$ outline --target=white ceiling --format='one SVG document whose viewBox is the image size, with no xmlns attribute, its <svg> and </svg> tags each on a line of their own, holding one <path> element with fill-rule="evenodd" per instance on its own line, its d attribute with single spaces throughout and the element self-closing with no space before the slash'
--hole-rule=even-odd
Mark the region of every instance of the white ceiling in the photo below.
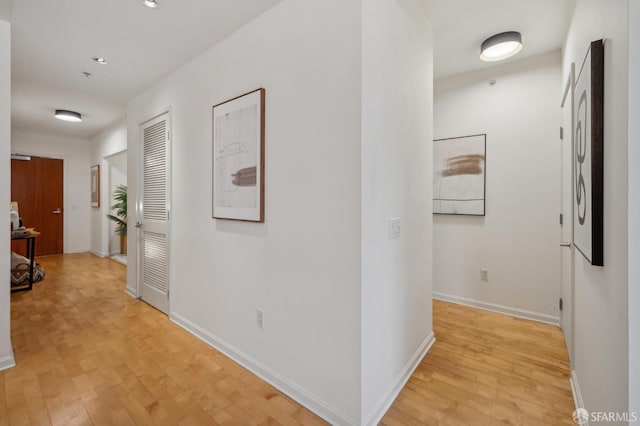
<svg viewBox="0 0 640 426">
<path fill-rule="evenodd" d="M 0 0 L 0 17 L 12 23 L 12 127 L 69 136 L 90 137 L 125 114 L 125 103 L 169 73 L 205 51 L 279 2 L 280 0 L 161 0 L 161 8 L 149 9 L 138 0 Z M 83 123 L 68 123 L 53 119 L 54 109 L 69 109 L 83 113 Z M 108 60 L 108 65 L 100 65 L 92 61 L 93 56 L 102 56 Z M 93 76 L 86 79 L 82 71 L 90 72 Z"/>
<path fill-rule="evenodd" d="M 282 0 L 162 0 L 160 9 L 148 9 L 138 0 L 0 0 L 0 18 L 12 22 L 12 127 L 40 132 L 89 138 L 125 114 L 126 102 L 171 72 L 208 49 Z M 422 0 L 434 30 L 434 73 L 437 78 L 493 66 L 479 61 L 479 44 L 494 33 L 513 30 L 522 32 L 524 48 L 512 61 L 560 48 L 565 35 L 574 0 Z M 68 123 L 53 119 L 54 109 L 69 109 L 83 113 L 83 123 Z M 94 56 L 102 56 L 108 60 L 108 65 L 100 65 L 90 60 Z M 93 73 L 91 78 L 84 77 L 82 71 Z"/>
<path fill-rule="evenodd" d="M 424 0 L 425 8 L 434 31 L 434 77 L 440 78 L 474 70 L 498 66 L 508 61 L 515 61 L 561 48 L 567 31 L 575 0 Z M 517 55 L 509 60 L 496 63 L 485 63 L 479 59 L 480 45 L 485 39 L 495 34 L 507 31 L 521 31 L 524 49 Z"/>
</svg>

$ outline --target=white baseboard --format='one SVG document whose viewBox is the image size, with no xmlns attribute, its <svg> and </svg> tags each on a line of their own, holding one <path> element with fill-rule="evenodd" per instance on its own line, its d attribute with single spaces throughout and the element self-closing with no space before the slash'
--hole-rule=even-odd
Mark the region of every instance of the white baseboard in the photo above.
<svg viewBox="0 0 640 426">
<path fill-rule="evenodd" d="M 125 292 L 133 298 L 137 299 L 139 298 L 135 290 L 127 286 L 125 289 Z"/>
<path fill-rule="evenodd" d="M 349 417 L 319 398 L 248 355 L 221 339 L 215 336 L 178 314 L 170 313 L 170 320 L 230 358 L 254 374 L 281 391 L 331 424 L 338 425 L 359 425 L 358 421 Z"/>
<path fill-rule="evenodd" d="M 91 250 L 89 249 L 71 249 L 73 250 L 68 250 L 63 253 L 65 254 L 77 254 L 91 252 Z"/>
<path fill-rule="evenodd" d="M 127 266 L 128 263 L 126 258 L 123 259 L 120 255 L 116 255 L 114 256 L 110 256 L 110 259 L 114 261 L 123 265 Z"/>
<path fill-rule="evenodd" d="M 16 364 L 13 352 L 13 350 L 10 354 L 0 358 L 0 371 L 8 369 L 16 366 Z"/>
<path fill-rule="evenodd" d="M 89 252 L 99 257 L 103 258 L 108 257 L 108 253 L 105 253 L 101 252 L 91 249 Z"/>
<path fill-rule="evenodd" d="M 367 426 L 372 425 L 377 425 L 391 406 L 415 370 L 436 340 L 433 332 L 431 332 L 420 346 L 416 352 L 411 358 L 407 364 L 394 380 L 370 413 L 365 419 L 362 424 Z"/>
<path fill-rule="evenodd" d="M 558 326 L 561 322 L 559 317 L 516 308 L 490 303 L 437 292 L 433 292 L 433 298 L 435 299 L 486 310 L 494 312 L 522 318 Z"/>
<path fill-rule="evenodd" d="M 576 410 L 581 409 L 585 409 L 585 408 L 580 388 L 577 376 L 575 370 L 571 370 L 571 374 L 569 379 L 573 397 L 574 402 Z M 588 425 L 588 419 L 587 422 L 581 424 L 581 426 Z"/>
</svg>

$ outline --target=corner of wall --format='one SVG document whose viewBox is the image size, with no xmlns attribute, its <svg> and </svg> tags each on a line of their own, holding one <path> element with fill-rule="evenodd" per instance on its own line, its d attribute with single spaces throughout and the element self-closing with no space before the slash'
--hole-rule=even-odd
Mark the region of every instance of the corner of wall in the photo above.
<svg viewBox="0 0 640 426">
<path fill-rule="evenodd" d="M 571 370 L 571 374 L 569 379 L 573 397 L 574 403 L 576 410 L 581 409 L 586 409 L 583 399 L 577 375 L 575 370 Z"/>
<path fill-rule="evenodd" d="M 629 296 L 628 305 L 629 319 L 629 411 L 637 413 L 640 417 L 640 266 L 637 261 L 640 257 L 640 122 L 637 118 L 640 114 L 640 1 L 629 1 L 629 107 L 628 120 L 629 124 L 628 157 L 628 165 L 629 173 L 628 180 L 629 210 L 628 214 L 629 226 L 629 236 L 628 240 L 629 248 Z"/>
<path fill-rule="evenodd" d="M 433 125 L 433 36 L 429 22 L 415 0 L 391 2 L 384 0 L 362 1 L 362 17 L 361 112 L 361 337 L 361 405 L 360 416 L 365 424 L 375 424 L 383 417 L 433 342 L 431 292 L 432 271 L 431 176 Z M 389 230 L 392 220 L 400 224 L 400 235 L 391 235 Z"/>
<path fill-rule="evenodd" d="M 367 415 L 363 416 L 362 425 L 371 426 L 378 425 L 394 402 L 423 359 L 436 341 L 435 335 L 432 331 L 426 338 L 404 367 L 389 385 L 378 401 Z"/>
<path fill-rule="evenodd" d="M 8 208 L 10 201 L 10 171 L 11 123 L 11 27 L 9 23 L 0 20 L 0 163 L 5 165 L 0 167 L 0 204 Z M 8 285 L 4 285 L 0 295 L 0 370 L 15 365 L 10 335 L 10 316 L 11 306 L 10 289 Z M 3 238 L 0 242 L 0 277 L 10 277 L 10 242 L 8 238 Z M 5 212 L 5 222 L 9 211 Z"/>
<path fill-rule="evenodd" d="M 139 162 L 138 157 L 139 144 L 137 132 L 138 124 L 131 116 L 129 111 L 130 107 L 127 107 L 126 128 L 125 132 L 127 140 L 127 158 L 128 196 L 131 200 L 135 200 L 138 193 L 138 187 L 139 173 L 138 166 Z M 128 294 L 135 298 L 139 297 L 137 288 L 138 268 L 138 261 L 129 261 L 127 264 L 127 279 L 126 290 Z M 127 251 L 130 256 L 138 253 L 137 238 L 127 238 Z M 137 219 L 138 215 L 137 207 L 128 212 L 128 220 Z"/>
<path fill-rule="evenodd" d="M 8 369 L 16 366 L 15 358 L 12 350 L 11 349 L 11 353 L 2 357 L 0 357 L 0 371 Z"/>
</svg>

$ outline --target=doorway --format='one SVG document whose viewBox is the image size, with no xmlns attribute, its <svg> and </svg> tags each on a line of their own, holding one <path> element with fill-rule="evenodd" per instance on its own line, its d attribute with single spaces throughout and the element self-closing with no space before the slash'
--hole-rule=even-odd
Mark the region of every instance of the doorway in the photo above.
<svg viewBox="0 0 640 426">
<path fill-rule="evenodd" d="M 11 159 L 11 198 L 18 203 L 18 211 L 26 228 L 35 228 L 40 234 L 35 249 L 35 256 L 62 254 L 64 246 L 63 233 L 64 212 L 63 205 L 64 196 L 63 191 L 63 177 L 64 163 L 62 159 L 56 159 L 31 156 L 17 156 Z M 13 241 L 12 250 L 24 256 L 24 248 Z"/>
<path fill-rule="evenodd" d="M 120 210 L 111 208 L 117 204 L 121 204 L 121 201 L 116 200 L 119 188 L 123 187 L 127 188 L 127 150 L 105 157 L 103 163 L 106 167 L 106 171 L 108 194 L 108 213 L 117 217 Z M 120 225 L 112 220 L 107 219 L 107 237 L 106 239 L 108 255 L 113 259 L 126 265 L 127 263 L 127 234 L 119 232 Z M 124 204 L 126 213 L 126 198 Z"/>
</svg>

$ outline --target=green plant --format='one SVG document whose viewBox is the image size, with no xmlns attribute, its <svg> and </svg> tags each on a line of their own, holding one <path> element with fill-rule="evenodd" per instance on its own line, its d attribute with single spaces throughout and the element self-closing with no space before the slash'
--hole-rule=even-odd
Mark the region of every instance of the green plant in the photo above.
<svg viewBox="0 0 640 426">
<path fill-rule="evenodd" d="M 113 198 L 116 203 L 111 208 L 111 210 L 115 211 L 115 215 L 109 214 L 107 216 L 110 220 L 114 221 L 117 225 L 116 233 L 123 235 L 127 235 L 127 185 L 118 185 L 114 191 Z"/>
</svg>

